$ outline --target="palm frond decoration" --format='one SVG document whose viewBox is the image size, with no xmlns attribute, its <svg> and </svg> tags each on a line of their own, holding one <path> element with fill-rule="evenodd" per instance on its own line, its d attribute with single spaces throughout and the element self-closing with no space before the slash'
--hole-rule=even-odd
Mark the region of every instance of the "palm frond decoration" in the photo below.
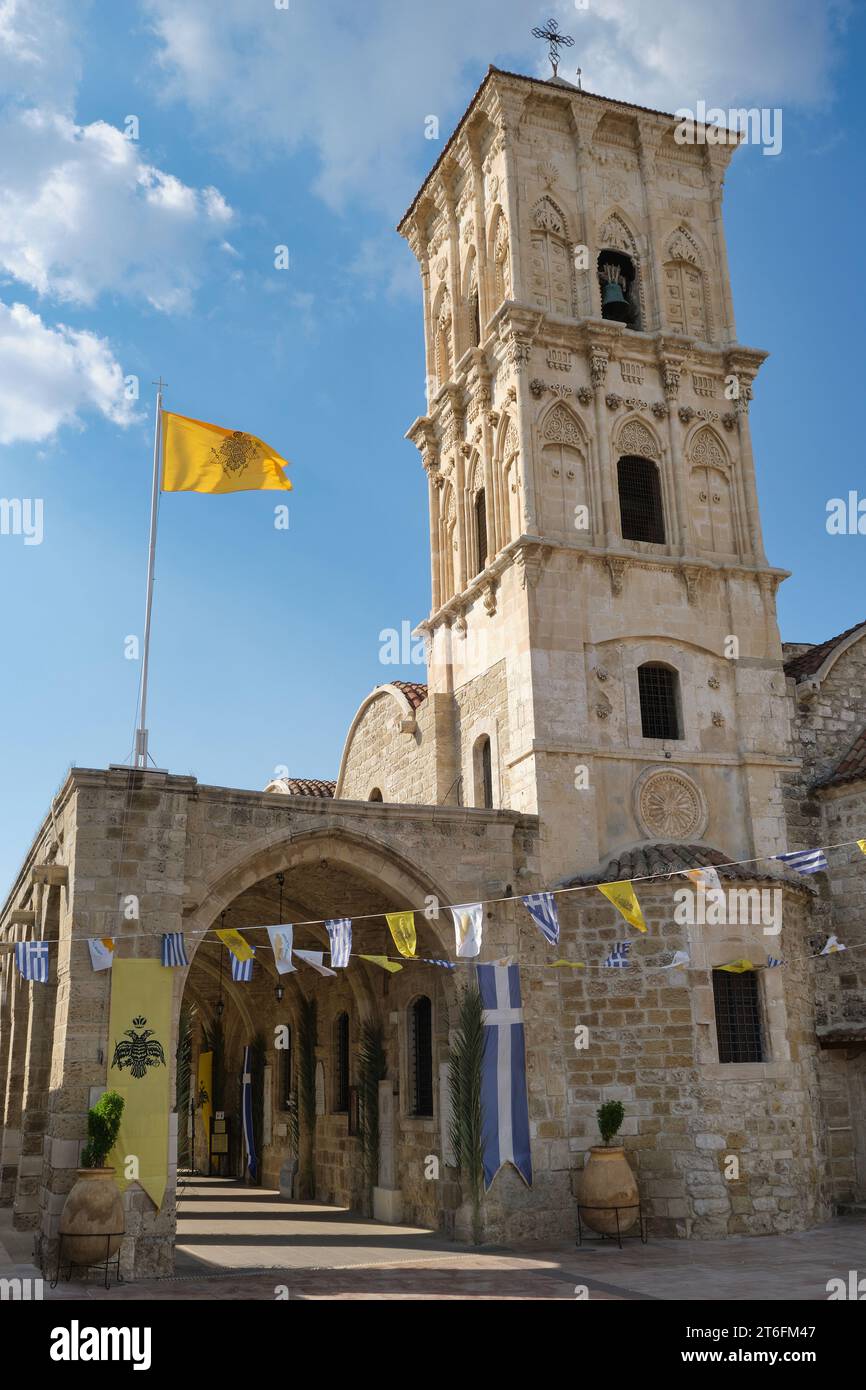
<svg viewBox="0 0 866 1390">
<path fill-rule="evenodd" d="M 257 1162 L 256 1184 L 261 1185 L 263 1160 L 264 1110 L 264 1075 L 266 1052 L 265 1036 L 261 1033 L 257 1033 L 252 1042 L 250 1052 L 250 1071 L 252 1090 L 252 1117 L 254 1146 Z"/>
<path fill-rule="evenodd" d="M 382 1025 L 375 1021 L 367 1020 L 362 1024 L 358 1058 L 360 1121 L 364 1175 L 366 1184 L 371 1188 L 378 1182 L 379 1142 L 379 1082 L 386 1078 L 387 1064 Z"/>
<path fill-rule="evenodd" d="M 180 1014 L 176 1058 L 176 1099 L 175 1110 L 178 1115 L 178 1165 L 183 1168 L 191 1167 L 190 1141 L 188 1128 L 193 1086 L 192 1067 L 193 1033 L 195 1006 L 182 1002 Z"/>
<path fill-rule="evenodd" d="M 483 1013 L 480 993 L 476 985 L 467 985 L 460 997 L 458 1005 L 458 1025 L 449 1052 L 449 1086 L 451 1102 L 450 1140 L 455 1155 L 464 1197 L 472 1203 L 472 1237 L 475 1245 L 481 1242 L 481 1205 L 483 1178 L 481 1092 L 481 1068 L 483 1045 Z"/>
<path fill-rule="evenodd" d="M 224 1109 L 224 1077 L 225 1043 L 224 1029 L 221 1020 L 215 1019 L 210 1027 L 203 1028 L 202 1051 L 209 1051 L 213 1054 L 212 1069 L 212 1094 L 210 1099 L 214 1109 Z"/>
<path fill-rule="evenodd" d="M 299 1195 L 303 1198 L 314 1196 L 314 1155 L 316 1115 L 315 1077 L 316 1071 L 317 1019 L 316 1001 L 311 998 L 302 1001 L 299 1012 L 298 1029 L 298 1116 L 299 1128 L 298 1171 Z"/>
<path fill-rule="evenodd" d="M 289 1095 L 287 1107 L 287 1114 L 288 1136 L 291 1153 L 297 1158 L 299 1157 L 300 1141 L 299 1107 L 297 1090 L 293 1090 Z"/>
</svg>

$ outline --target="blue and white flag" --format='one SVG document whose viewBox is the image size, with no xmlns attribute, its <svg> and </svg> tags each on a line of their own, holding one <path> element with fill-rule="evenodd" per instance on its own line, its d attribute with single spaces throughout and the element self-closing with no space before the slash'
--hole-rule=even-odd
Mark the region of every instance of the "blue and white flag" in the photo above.
<svg viewBox="0 0 866 1390">
<path fill-rule="evenodd" d="M 293 935 L 293 928 L 291 924 L 275 926 L 268 926 L 267 930 L 273 951 L 275 964 L 278 975 L 295 971 L 295 967 L 292 963 Z"/>
<path fill-rule="evenodd" d="M 48 943 L 43 941 L 28 941 L 15 943 L 15 962 L 22 977 L 26 980 L 41 983 L 48 983 L 49 957 L 49 950 Z"/>
<path fill-rule="evenodd" d="M 774 957 L 768 954 L 766 968 L 774 968 L 782 966 L 785 963 L 783 959 Z"/>
<path fill-rule="evenodd" d="M 627 939 L 626 941 L 615 943 L 607 959 L 603 962 L 603 966 L 609 968 L 624 968 L 628 966 L 628 954 L 631 944 Z"/>
<path fill-rule="evenodd" d="M 456 954 L 458 958 L 475 958 L 480 954 L 482 942 L 483 922 L 483 903 L 479 903 L 458 905 L 450 908 L 455 927 Z"/>
<path fill-rule="evenodd" d="M 659 968 L 666 969 L 673 969 L 687 967 L 690 963 L 690 958 L 688 952 L 684 950 L 675 950 L 673 954 L 672 960 Z"/>
<path fill-rule="evenodd" d="M 555 899 L 553 893 L 549 892 L 540 893 L 524 896 L 523 901 L 533 921 L 547 941 L 553 945 L 559 943 L 560 927 Z"/>
<path fill-rule="evenodd" d="M 242 1089 L 242 1121 L 245 1146 L 249 1171 L 254 1179 L 257 1175 L 257 1161 L 254 1139 L 252 1105 L 251 1046 L 247 1045 L 244 1049 L 243 1058 Z"/>
<path fill-rule="evenodd" d="M 435 958 L 419 958 L 425 963 L 451 970 L 457 969 L 454 963 L 445 959 Z"/>
<path fill-rule="evenodd" d="M 253 970 L 253 956 L 243 960 L 240 960 L 231 952 L 231 973 L 233 981 L 241 983 L 246 983 L 251 982 Z M 254 952 L 255 948 L 250 947 Z"/>
<path fill-rule="evenodd" d="M 163 933 L 162 942 L 162 967 L 184 967 L 190 965 L 186 954 L 183 933 L 179 932 Z"/>
<path fill-rule="evenodd" d="M 320 950 L 314 950 L 295 948 L 293 953 L 296 957 L 312 967 L 319 974 L 326 977 L 335 977 L 336 972 L 323 965 L 323 952 Z"/>
<path fill-rule="evenodd" d="M 505 966 L 489 964 L 475 966 L 483 1010 L 483 1046 L 481 1072 L 482 1150 L 485 1189 L 489 1189 L 503 1163 L 511 1162 L 529 1186 L 532 1182 L 524 1028 L 518 965 Z"/>
<path fill-rule="evenodd" d="M 803 874 L 810 874 L 828 870 L 828 862 L 821 848 L 812 850 L 790 852 L 776 855 L 771 857 L 788 864 L 794 869 Z"/>
<path fill-rule="evenodd" d="M 96 972 L 112 968 L 115 949 L 115 942 L 113 938 L 107 937 L 103 938 L 88 938 L 88 946 L 92 968 Z"/>
<path fill-rule="evenodd" d="M 325 923 L 329 935 L 331 964 L 332 968 L 344 968 L 348 966 L 351 955 L 352 945 L 352 927 L 351 920 L 347 918 L 329 920 Z"/>
</svg>

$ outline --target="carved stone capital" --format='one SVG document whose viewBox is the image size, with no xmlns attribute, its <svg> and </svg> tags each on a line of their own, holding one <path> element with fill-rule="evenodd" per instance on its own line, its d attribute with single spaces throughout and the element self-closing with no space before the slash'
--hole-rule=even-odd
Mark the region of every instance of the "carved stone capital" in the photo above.
<svg viewBox="0 0 866 1390">
<path fill-rule="evenodd" d="M 704 571 L 699 566 L 685 566 L 682 571 L 683 577 L 686 587 L 688 602 L 693 605 L 697 602 L 699 595 L 699 590 Z"/>
<path fill-rule="evenodd" d="M 626 558 L 606 556 L 605 562 L 610 578 L 612 592 L 613 596 L 620 596 L 623 591 L 624 576 L 629 566 L 629 562 Z"/>
</svg>

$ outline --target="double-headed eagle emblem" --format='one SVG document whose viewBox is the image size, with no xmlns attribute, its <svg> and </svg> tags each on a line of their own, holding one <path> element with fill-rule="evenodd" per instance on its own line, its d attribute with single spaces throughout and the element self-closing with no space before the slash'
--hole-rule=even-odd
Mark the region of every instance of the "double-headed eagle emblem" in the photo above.
<svg viewBox="0 0 866 1390">
<path fill-rule="evenodd" d="M 233 476 L 243 471 L 257 452 L 257 443 L 250 435 L 234 430 L 224 438 L 218 448 L 211 451 L 212 456 L 229 476 Z"/>
<path fill-rule="evenodd" d="M 138 1016 L 133 1019 L 133 1027 L 125 1031 L 125 1037 L 130 1040 L 116 1042 L 112 1065 L 121 1071 L 128 1066 L 133 1078 L 140 1079 L 146 1075 L 149 1067 L 167 1064 L 162 1044 L 152 1038 L 154 1030 L 145 1028 L 147 1020 L 144 1016 Z"/>
</svg>

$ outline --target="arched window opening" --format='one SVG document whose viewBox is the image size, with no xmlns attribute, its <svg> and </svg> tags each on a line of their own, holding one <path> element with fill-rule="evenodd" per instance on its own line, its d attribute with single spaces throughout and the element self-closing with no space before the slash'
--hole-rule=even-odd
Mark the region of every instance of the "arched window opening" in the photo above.
<svg viewBox="0 0 866 1390">
<path fill-rule="evenodd" d="M 488 555 L 488 546 L 486 500 L 485 491 L 482 487 L 476 494 L 474 500 L 475 529 L 477 557 L 477 568 L 476 573 L 480 573 L 486 566 Z"/>
<path fill-rule="evenodd" d="M 639 330 L 641 326 L 640 307 L 636 267 L 630 256 L 620 251 L 602 250 L 598 258 L 598 275 L 601 297 L 601 310 L 603 318 L 624 324 L 628 329 Z"/>
<path fill-rule="evenodd" d="M 343 1012 L 336 1018 L 334 1030 L 334 1110 L 338 1113 L 347 1113 L 349 1109 L 349 1018 L 347 1013 Z"/>
<path fill-rule="evenodd" d="M 428 997 L 420 996 L 409 1007 L 409 1049 L 411 1114 L 418 1116 L 433 1116 L 433 1057 L 432 1034 L 432 1004 Z"/>
<path fill-rule="evenodd" d="M 477 287 L 473 286 L 470 295 L 469 305 L 470 317 L 470 326 L 472 346 L 477 347 L 481 341 L 481 333 L 480 312 L 479 295 Z"/>
<path fill-rule="evenodd" d="M 643 737 L 666 740 L 676 740 L 681 738 L 678 691 L 678 677 L 676 671 L 666 666 L 648 663 L 638 668 L 638 676 L 642 731 Z"/>
<path fill-rule="evenodd" d="M 493 809 L 493 780 L 492 747 L 490 737 L 485 735 L 477 740 L 475 747 L 475 773 L 476 803 L 483 808 Z"/>
<path fill-rule="evenodd" d="M 380 788 L 374 787 L 371 791 L 368 798 L 369 802 L 383 802 L 383 796 Z"/>
<path fill-rule="evenodd" d="M 618 482 L 622 535 L 624 539 L 660 544 L 664 544 L 666 539 L 659 472 L 652 460 L 635 456 L 622 456 L 618 463 Z"/>
</svg>

